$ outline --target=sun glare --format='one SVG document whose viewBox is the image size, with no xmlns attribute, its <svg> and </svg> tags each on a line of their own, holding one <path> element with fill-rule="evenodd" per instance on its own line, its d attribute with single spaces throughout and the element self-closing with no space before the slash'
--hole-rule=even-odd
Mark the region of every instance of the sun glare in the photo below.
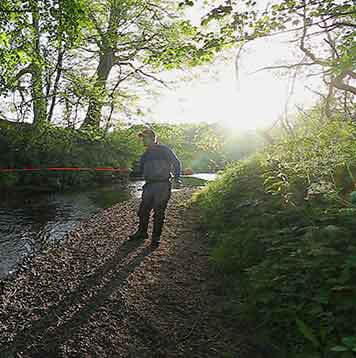
<svg viewBox="0 0 356 358">
<path fill-rule="evenodd" d="M 233 66 L 225 66 L 221 69 L 219 78 L 210 81 L 183 83 L 181 88 L 166 94 L 160 98 L 156 105 L 152 107 L 152 119 L 156 121 L 176 123 L 181 122 L 218 122 L 229 129 L 253 129 L 259 127 L 265 127 L 272 123 L 283 111 L 286 98 L 286 86 L 284 81 L 277 79 L 270 73 L 262 73 L 242 78 L 237 87 Z"/>
<path fill-rule="evenodd" d="M 235 66 L 235 58 L 237 50 L 232 50 L 224 57 L 225 61 L 217 61 L 200 69 L 196 69 L 196 78 L 189 81 L 182 81 L 175 90 L 165 91 L 155 104 L 150 107 L 150 115 L 146 118 L 153 121 L 177 123 L 188 122 L 218 122 L 229 129 L 241 130 L 270 127 L 280 116 L 285 114 L 285 108 L 290 86 L 290 82 L 287 77 L 278 76 L 272 71 L 257 71 L 263 67 L 295 61 L 296 55 L 291 49 L 288 38 L 283 37 L 268 39 L 257 40 L 245 47 L 239 62 L 239 80 L 236 79 Z M 295 105 L 311 105 L 315 99 L 311 92 L 306 89 L 307 78 L 296 80 L 293 96 L 289 100 L 288 113 L 297 111 Z M 175 73 L 169 78 L 177 81 L 182 74 Z"/>
</svg>

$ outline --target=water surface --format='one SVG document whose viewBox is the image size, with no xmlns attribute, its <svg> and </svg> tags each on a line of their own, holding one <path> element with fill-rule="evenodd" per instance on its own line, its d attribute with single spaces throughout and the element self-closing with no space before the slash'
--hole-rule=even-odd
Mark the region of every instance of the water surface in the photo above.
<svg viewBox="0 0 356 358">
<path fill-rule="evenodd" d="M 127 200 L 133 197 L 140 197 L 143 181 L 135 181 L 123 184 L 108 185 L 87 190 L 80 190 L 73 192 L 43 193 L 8 193 L 0 197 L 0 279 L 13 272 L 23 257 L 40 251 L 49 244 L 59 241 L 82 220 L 94 214 L 100 210 L 111 207 L 116 204 Z M 184 186 L 196 186 L 203 185 L 206 181 L 215 179 L 215 174 L 198 174 L 191 176 L 187 176 L 183 178 Z"/>
</svg>

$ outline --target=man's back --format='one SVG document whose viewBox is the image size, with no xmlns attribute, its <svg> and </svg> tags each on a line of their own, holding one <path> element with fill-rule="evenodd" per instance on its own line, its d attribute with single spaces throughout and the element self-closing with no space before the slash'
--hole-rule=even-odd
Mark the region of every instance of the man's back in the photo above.
<svg viewBox="0 0 356 358">
<path fill-rule="evenodd" d="M 153 144 L 147 148 L 141 158 L 140 163 L 140 168 L 145 180 L 148 182 L 163 181 L 168 181 L 171 176 L 172 166 L 174 171 L 174 175 L 179 177 L 181 167 L 179 161 L 176 156 L 171 149 L 164 145 L 158 144 Z"/>
</svg>

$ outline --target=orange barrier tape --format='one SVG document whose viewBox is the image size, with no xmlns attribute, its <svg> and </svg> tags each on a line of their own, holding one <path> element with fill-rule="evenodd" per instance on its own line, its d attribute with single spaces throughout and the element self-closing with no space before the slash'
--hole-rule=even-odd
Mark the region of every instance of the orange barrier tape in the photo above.
<svg viewBox="0 0 356 358">
<path fill-rule="evenodd" d="M 108 171 L 117 172 L 128 173 L 130 169 L 126 168 L 67 168 L 54 167 L 50 168 L 19 168 L 21 169 L 15 168 L 8 168 L 0 169 L 0 173 L 3 172 L 14 172 L 35 171 Z"/>
</svg>

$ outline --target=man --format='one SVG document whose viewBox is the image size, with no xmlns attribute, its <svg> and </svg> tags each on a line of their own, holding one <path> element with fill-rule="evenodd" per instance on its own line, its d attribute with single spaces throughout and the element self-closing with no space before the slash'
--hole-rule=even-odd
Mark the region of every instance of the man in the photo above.
<svg viewBox="0 0 356 358">
<path fill-rule="evenodd" d="M 129 236 L 132 239 L 147 239 L 148 235 L 147 231 L 148 227 L 151 210 L 153 209 L 154 214 L 153 219 L 153 228 L 151 242 L 152 246 L 158 247 L 160 243 L 160 238 L 164 221 L 166 208 L 171 195 L 171 190 L 172 168 L 173 170 L 174 180 L 180 184 L 180 179 L 181 165 L 178 159 L 171 149 L 164 145 L 161 145 L 156 142 L 156 135 L 154 131 L 150 129 L 146 129 L 138 135 L 142 140 L 146 150 L 140 158 L 139 172 L 143 175 L 145 182 L 143 189 L 142 198 L 138 212 L 139 220 L 139 228 L 134 234 Z"/>
</svg>

